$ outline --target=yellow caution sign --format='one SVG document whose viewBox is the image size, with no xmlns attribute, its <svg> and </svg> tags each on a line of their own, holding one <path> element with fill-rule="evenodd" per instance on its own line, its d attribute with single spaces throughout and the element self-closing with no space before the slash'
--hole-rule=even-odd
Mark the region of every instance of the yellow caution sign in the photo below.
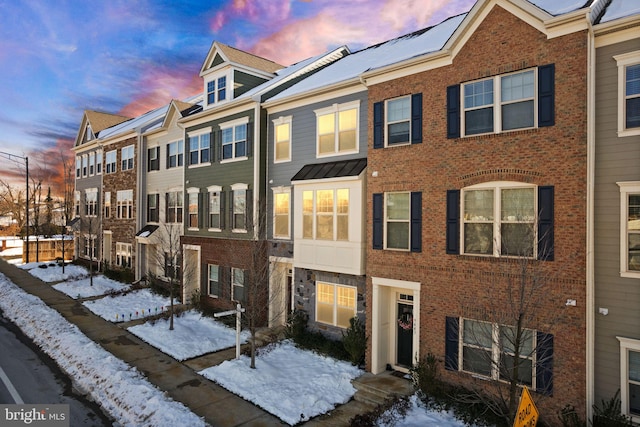
<svg viewBox="0 0 640 427">
<path fill-rule="evenodd" d="M 528 388 L 523 387 L 519 405 L 513 425 L 513 427 L 535 427 L 537 423 L 539 415 L 538 411 L 530 395 Z"/>
</svg>

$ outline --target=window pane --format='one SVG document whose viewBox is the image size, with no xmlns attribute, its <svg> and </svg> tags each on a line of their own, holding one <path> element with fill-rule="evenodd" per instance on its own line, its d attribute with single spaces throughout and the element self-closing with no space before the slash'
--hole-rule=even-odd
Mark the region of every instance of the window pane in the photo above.
<svg viewBox="0 0 640 427">
<path fill-rule="evenodd" d="M 502 129 L 507 130 L 532 127 L 534 126 L 534 100 L 519 102 L 518 103 L 506 104 L 502 106 Z"/>
<path fill-rule="evenodd" d="M 463 348 L 463 370 L 480 374 L 486 376 L 491 376 L 491 368 L 492 364 L 491 357 L 491 352 L 481 349 L 466 347 Z"/>
<path fill-rule="evenodd" d="M 625 94 L 626 96 L 639 95 L 640 93 L 640 64 L 629 66 L 626 69 L 626 85 Z"/>
<path fill-rule="evenodd" d="M 388 193 L 386 196 L 386 215 L 388 220 L 410 220 L 410 193 Z"/>
<path fill-rule="evenodd" d="M 626 100 L 626 128 L 631 128 L 640 127 L 640 96 L 635 98 L 629 99 Z"/>
<path fill-rule="evenodd" d="M 290 131 L 290 127 L 289 123 L 285 123 L 276 126 L 276 141 L 288 141 L 289 139 Z"/>
<path fill-rule="evenodd" d="M 520 99 L 533 98 L 534 96 L 534 73 L 532 70 L 526 72 L 505 76 L 501 78 L 501 98 L 503 102 L 515 101 Z"/>
<path fill-rule="evenodd" d="M 388 222 L 387 225 L 387 242 L 386 247 L 390 249 L 409 249 L 409 222 Z"/>
<path fill-rule="evenodd" d="M 352 109 L 350 110 L 342 111 L 338 113 L 339 129 L 341 132 L 347 130 L 352 130 L 356 129 L 357 119 L 357 109 Z"/>
<path fill-rule="evenodd" d="M 323 154 L 324 153 L 331 153 L 335 151 L 335 135 L 332 133 L 325 135 L 321 135 L 319 139 L 319 153 Z"/>
<path fill-rule="evenodd" d="M 467 111 L 465 113 L 465 134 L 470 135 L 484 133 L 493 132 L 493 107 Z"/>
<path fill-rule="evenodd" d="M 335 134 L 335 117 L 333 113 L 331 114 L 323 115 L 318 117 L 318 135 Z"/>
<path fill-rule="evenodd" d="M 286 142 L 280 142 L 276 143 L 275 159 L 277 160 L 281 160 L 288 159 L 289 157 L 289 145 L 288 141 L 284 141 Z"/>
<path fill-rule="evenodd" d="M 318 297 L 318 302 L 325 303 L 333 305 L 334 301 L 334 286 L 323 283 L 318 283 L 317 287 L 318 291 L 317 299 Z"/>
<path fill-rule="evenodd" d="M 347 130 L 345 131 L 340 131 L 339 136 L 339 143 L 338 141 L 339 148 L 338 146 L 339 151 L 348 151 L 356 149 L 356 130 Z"/>
<path fill-rule="evenodd" d="M 487 322 L 481 322 L 470 320 L 464 320 L 463 331 L 463 343 L 483 347 L 491 350 L 493 340 L 492 339 L 492 325 Z"/>
<path fill-rule="evenodd" d="M 337 307 L 337 311 L 336 326 L 344 328 L 348 328 L 350 325 L 350 319 L 354 317 L 354 309 L 345 307 Z"/>
<path fill-rule="evenodd" d="M 409 120 L 410 116 L 410 100 L 409 96 L 404 98 L 391 100 L 387 102 L 387 106 L 388 110 L 387 115 L 387 120 L 390 122 L 405 120 Z"/>
<path fill-rule="evenodd" d="M 640 382 L 640 352 L 634 351 L 629 351 L 629 357 L 628 355 L 629 365 L 629 380 Z"/>
<path fill-rule="evenodd" d="M 388 128 L 388 145 L 392 145 L 401 143 L 405 143 L 409 142 L 410 125 L 408 121 L 398 123 L 390 124 Z"/>
<path fill-rule="evenodd" d="M 493 223 L 466 223 L 464 226 L 464 253 L 481 254 L 493 254 Z"/>
<path fill-rule="evenodd" d="M 493 221 L 494 217 L 494 189 L 488 190 L 473 190 L 464 192 L 464 217 L 465 221 Z"/>
<path fill-rule="evenodd" d="M 534 232 L 532 224 L 527 224 L 503 223 L 501 226 L 501 255 L 515 256 L 532 257 L 533 253 Z"/>
<path fill-rule="evenodd" d="M 313 191 L 303 191 L 303 238 L 307 238 L 312 239 L 313 237 Z"/>
<path fill-rule="evenodd" d="M 465 109 L 478 107 L 493 104 L 493 78 L 464 85 L 464 107 Z"/>
<path fill-rule="evenodd" d="M 333 240 L 333 215 L 328 215 L 318 214 L 316 220 L 317 221 L 316 226 L 317 227 L 316 232 L 316 239 L 320 239 Z"/>
<path fill-rule="evenodd" d="M 504 221 L 533 221 L 535 216 L 534 201 L 535 196 L 533 188 L 524 188 L 520 189 L 505 189 L 501 191 L 501 219 Z"/>
<path fill-rule="evenodd" d="M 517 377 L 519 384 L 532 385 L 532 359 L 520 358 L 519 360 Z M 502 380 L 509 381 L 515 377 L 514 357 L 512 355 L 502 354 L 501 356 L 500 377 Z"/>
<path fill-rule="evenodd" d="M 635 415 L 640 415 L 640 384 L 629 384 L 629 413 Z"/>
<path fill-rule="evenodd" d="M 640 271 L 640 233 L 630 233 L 628 236 L 628 246 L 629 256 L 628 269 L 635 271 Z"/>
</svg>

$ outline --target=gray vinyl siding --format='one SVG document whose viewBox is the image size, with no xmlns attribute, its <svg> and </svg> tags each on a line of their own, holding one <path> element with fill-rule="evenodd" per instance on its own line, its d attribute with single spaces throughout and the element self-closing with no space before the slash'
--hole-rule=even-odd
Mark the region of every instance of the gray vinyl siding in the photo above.
<svg viewBox="0 0 640 427">
<path fill-rule="evenodd" d="M 620 190 L 616 182 L 629 181 L 640 181 L 640 136 L 617 137 L 618 94 L 618 68 L 613 56 L 640 49 L 640 44 L 637 40 L 599 48 L 596 53 L 596 133 L 594 213 L 595 217 L 594 255 L 595 261 L 595 347 L 594 352 L 595 402 L 611 398 L 620 387 L 620 345 L 616 337 L 620 336 L 640 340 L 640 279 L 620 277 Z M 599 308 L 608 308 L 608 316 L 598 314 Z"/>
<path fill-rule="evenodd" d="M 262 78 L 235 70 L 233 78 L 234 82 L 234 99 L 240 96 L 255 87 L 267 81 L 266 79 Z"/>
<path fill-rule="evenodd" d="M 254 187 L 254 162 L 255 150 L 259 149 L 255 135 L 251 136 L 253 145 L 249 157 L 245 160 L 220 163 L 219 154 L 220 137 L 219 132 L 221 124 L 245 117 L 249 118 L 249 125 L 253 130 L 254 118 L 254 108 L 243 112 L 199 125 L 187 128 L 185 134 L 185 152 L 184 191 L 185 201 L 184 205 L 185 235 L 190 236 L 221 238 L 252 238 L 252 233 L 232 233 L 229 224 L 229 196 L 232 184 L 242 183 L 247 184 L 253 193 L 253 197 L 257 197 L 258 193 Z M 188 162 L 188 139 L 187 134 L 210 126 L 212 130 L 210 150 L 212 161 L 210 165 L 189 167 Z M 221 186 L 226 198 L 224 215 L 226 219 L 225 229 L 220 232 L 210 232 L 207 228 L 207 206 L 207 187 L 214 185 Z M 188 229 L 188 199 L 187 190 L 193 187 L 198 187 L 202 196 L 199 212 L 201 226 L 198 231 Z"/>
<path fill-rule="evenodd" d="M 367 118 L 368 98 L 366 90 L 356 94 L 333 99 L 288 110 L 269 115 L 267 120 L 268 132 L 267 150 L 268 162 L 268 169 L 267 208 L 268 212 L 267 218 L 273 218 L 273 187 L 291 187 L 291 179 L 304 165 L 352 159 L 366 158 L 367 154 L 368 126 Z M 359 109 L 359 131 L 358 140 L 359 148 L 358 153 L 316 158 L 316 117 L 315 110 L 326 108 L 336 104 L 342 104 L 352 102 L 357 100 L 360 102 Z M 292 116 L 291 129 L 291 162 L 274 163 L 274 127 L 273 120 L 288 116 Z M 291 218 L 290 232 L 293 239 L 293 214 L 294 201 L 292 190 L 290 201 L 291 210 L 290 214 Z M 268 220 L 267 225 L 268 239 L 273 239 L 273 220 Z"/>
</svg>

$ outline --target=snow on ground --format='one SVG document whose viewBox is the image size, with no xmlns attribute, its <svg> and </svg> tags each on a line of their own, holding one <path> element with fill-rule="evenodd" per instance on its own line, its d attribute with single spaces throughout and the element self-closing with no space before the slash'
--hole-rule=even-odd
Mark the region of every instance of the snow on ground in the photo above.
<svg viewBox="0 0 640 427">
<path fill-rule="evenodd" d="M 83 302 L 83 305 L 95 314 L 109 321 L 116 322 L 120 322 L 138 319 L 159 314 L 168 309 L 171 300 L 154 293 L 147 289 L 142 289 L 122 295 L 108 296 L 96 300 Z M 178 304 L 175 300 L 173 304 Z"/>
<path fill-rule="evenodd" d="M 85 298 L 103 295 L 130 290 L 130 285 L 125 284 L 108 278 L 102 275 L 93 276 L 93 285 L 91 285 L 91 278 L 84 278 L 80 280 L 61 282 L 53 286 L 53 288 L 75 299 L 81 298 Z"/>
<path fill-rule="evenodd" d="M 364 372 L 347 362 L 340 361 L 308 351 L 296 348 L 292 342 L 287 340 L 260 350 L 256 358 L 256 369 L 251 369 L 249 357 L 243 356 L 236 360 L 225 361 L 219 365 L 207 368 L 198 373 L 218 383 L 230 391 L 259 406 L 289 424 L 293 425 L 334 409 L 336 405 L 346 403 L 356 391 L 350 381 Z"/>
<path fill-rule="evenodd" d="M 411 395 L 409 402 L 410 406 L 405 414 L 401 415 L 390 409 L 382 415 L 376 424 L 379 427 L 421 427 L 425 426 L 442 427 L 461 427 L 466 425 L 462 422 L 457 420 L 453 414 L 445 411 L 441 412 L 427 409 L 416 395 Z"/>
<path fill-rule="evenodd" d="M 196 311 L 191 310 L 174 317 L 174 330 L 169 330 L 169 319 L 163 319 L 127 328 L 130 332 L 165 353 L 180 361 L 235 346 L 236 342 L 236 331 L 211 318 L 205 317 Z M 244 330 L 241 334 L 241 343 L 246 342 L 250 334 Z"/>
<path fill-rule="evenodd" d="M 89 274 L 88 270 L 82 266 L 71 264 L 65 264 L 64 273 L 62 271 L 62 266 L 52 262 L 50 263 L 33 263 L 25 264 L 31 268 L 22 267 L 28 270 L 30 274 L 46 282 L 58 282 L 66 280 L 83 278 L 88 276 Z M 46 268 L 39 266 L 46 265 Z"/>
<path fill-rule="evenodd" d="M 123 426 L 205 426 L 204 421 L 183 405 L 167 397 L 164 392 L 151 384 L 135 369 L 115 357 L 85 336 L 75 325 L 69 323 L 56 311 L 48 307 L 42 300 L 21 290 L 2 274 L 0 274 L 0 308 L 6 317 L 10 319 L 64 370 L 74 381 L 77 388 L 90 395 L 91 399 L 98 403 Z"/>
</svg>

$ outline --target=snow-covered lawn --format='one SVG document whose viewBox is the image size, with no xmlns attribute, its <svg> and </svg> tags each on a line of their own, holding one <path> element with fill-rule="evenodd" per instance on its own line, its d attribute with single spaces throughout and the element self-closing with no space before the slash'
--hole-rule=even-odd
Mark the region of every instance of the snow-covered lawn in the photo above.
<svg viewBox="0 0 640 427">
<path fill-rule="evenodd" d="M 23 291 L 0 273 L 0 308 L 6 317 L 12 321 L 46 353 L 71 377 L 78 388 L 90 395 L 91 399 L 100 404 L 121 426 L 204 426 L 205 422 L 182 404 L 167 397 L 165 393 L 148 382 L 146 378 L 135 369 L 112 355 L 87 337 L 74 325 L 65 320 L 61 315 L 38 298 Z"/>
<path fill-rule="evenodd" d="M 109 321 L 116 322 L 120 322 L 143 318 L 155 315 L 167 310 L 171 300 L 154 293 L 147 289 L 143 289 L 121 295 L 113 296 L 107 296 L 103 298 L 91 301 L 86 301 L 82 304 L 95 314 Z M 173 304 L 178 304 L 175 300 Z"/>
<path fill-rule="evenodd" d="M 86 277 L 90 274 L 85 267 L 72 264 L 65 264 L 64 273 L 62 271 L 62 266 L 52 263 L 30 263 L 25 265 L 21 268 L 28 270 L 30 274 L 46 282 L 57 282 L 65 280 L 76 279 Z M 40 267 L 40 265 L 45 265 L 48 267 L 44 268 Z"/>
<path fill-rule="evenodd" d="M 450 412 L 441 412 L 428 409 L 419 399 L 416 395 L 411 395 L 409 402 L 409 407 L 406 413 L 400 415 L 392 409 L 384 413 L 380 418 L 376 424 L 379 427 L 422 427 L 426 426 L 443 427 L 462 427 L 467 425 L 456 419 L 454 415 Z"/>
<path fill-rule="evenodd" d="M 130 332 L 165 353 L 180 361 L 223 349 L 235 346 L 236 340 L 236 331 L 211 318 L 205 317 L 195 311 L 191 310 L 174 317 L 174 330 L 169 330 L 169 319 L 162 319 L 127 328 Z M 249 332 L 243 331 L 241 335 L 241 342 L 245 343 L 249 336 Z"/>
<path fill-rule="evenodd" d="M 53 288 L 75 299 L 92 297 L 97 296 L 125 291 L 130 289 L 130 285 L 125 284 L 108 278 L 102 275 L 98 275 L 93 277 L 93 285 L 91 285 L 91 278 L 84 278 L 80 280 L 61 282 L 53 286 Z"/>
<path fill-rule="evenodd" d="M 203 376 L 216 382 L 232 392 L 257 405 L 289 424 L 293 425 L 334 409 L 336 405 L 346 403 L 356 391 L 350 381 L 364 372 L 346 362 L 340 361 L 308 351 L 296 348 L 289 340 L 260 349 L 256 359 L 256 369 L 251 369 L 249 357 L 243 356 L 237 360 L 226 361 L 218 365 L 199 371 Z"/>
</svg>

